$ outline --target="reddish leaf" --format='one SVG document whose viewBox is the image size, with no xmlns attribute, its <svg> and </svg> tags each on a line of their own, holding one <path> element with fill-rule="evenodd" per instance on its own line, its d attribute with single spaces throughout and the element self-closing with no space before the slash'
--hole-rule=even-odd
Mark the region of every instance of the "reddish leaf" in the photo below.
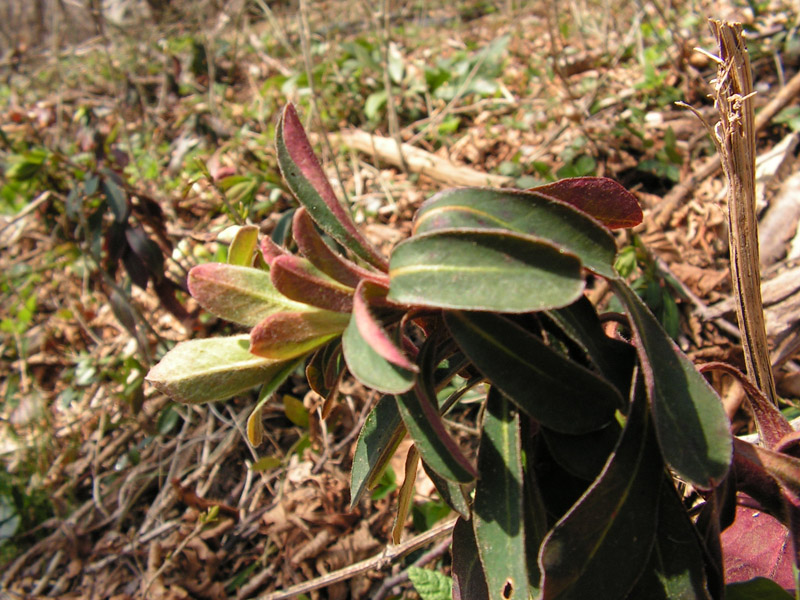
<svg viewBox="0 0 800 600">
<path fill-rule="evenodd" d="M 363 280 L 356 290 L 353 303 L 353 316 L 359 332 L 364 339 L 375 352 L 393 365 L 418 373 L 418 367 L 396 346 L 382 326 L 370 313 L 368 301 L 371 296 L 381 295 L 377 286 Z"/>
<path fill-rule="evenodd" d="M 635 196 L 618 183 L 611 179 L 599 177 L 580 177 L 561 180 L 554 183 L 532 188 L 526 191 L 533 192 L 565 202 L 574 206 L 612 229 L 633 227 L 641 223 L 643 218 L 642 210 Z"/>
<path fill-rule="evenodd" d="M 326 342 L 342 332 L 347 325 L 351 315 L 321 310 L 310 312 L 280 312 L 268 316 L 250 332 L 250 352 L 261 357 L 281 360 L 301 356 Z"/>
<path fill-rule="evenodd" d="M 722 532 L 721 538 L 727 582 L 742 582 L 758 576 L 768 577 L 786 589 L 794 589 L 794 582 L 792 570 L 793 550 L 790 532 L 778 520 L 766 513 L 749 507 L 737 506 L 736 518 L 732 526 Z"/>
<path fill-rule="evenodd" d="M 322 272 L 345 285 L 355 288 L 361 279 L 367 279 L 383 283 L 388 287 L 388 280 L 385 276 L 366 269 L 356 264 L 335 252 L 325 242 L 315 228 L 312 220 L 305 209 L 301 207 L 294 214 L 292 229 L 293 236 L 302 254 Z"/>
<path fill-rule="evenodd" d="M 387 262 L 380 254 L 360 233 L 350 217 L 339 202 L 314 152 L 293 106 L 289 104 L 285 109 L 279 122 L 276 134 L 279 164 L 284 178 L 300 203 L 307 208 L 311 217 L 330 235 L 340 243 L 373 265 L 384 270 L 388 268 Z"/>
<path fill-rule="evenodd" d="M 275 259 L 279 257 L 289 255 L 289 252 L 277 244 L 269 237 L 263 237 L 260 243 L 262 254 L 266 263 L 271 266 Z"/>
<path fill-rule="evenodd" d="M 286 255 L 275 258 L 271 265 L 270 272 L 272 282 L 276 289 L 289 299 L 325 309 L 340 312 L 351 312 L 353 305 L 353 290 L 321 274 L 307 260 L 291 255 Z"/>
</svg>

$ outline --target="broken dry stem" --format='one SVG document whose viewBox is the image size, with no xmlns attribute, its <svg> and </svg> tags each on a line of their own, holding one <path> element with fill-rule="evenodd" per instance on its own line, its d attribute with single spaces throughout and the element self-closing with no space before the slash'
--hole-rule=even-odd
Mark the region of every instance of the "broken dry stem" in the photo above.
<svg viewBox="0 0 800 600">
<path fill-rule="evenodd" d="M 769 355 L 760 283 L 758 236 L 755 206 L 755 120 L 752 99 L 754 95 L 750 63 L 742 33 L 741 24 L 711 20 L 710 24 L 720 50 L 717 77 L 715 81 L 715 102 L 720 118 L 714 130 L 714 137 L 720 153 L 722 164 L 728 183 L 728 215 L 731 273 L 747 373 L 771 402 L 776 403 L 776 393 Z"/>
</svg>

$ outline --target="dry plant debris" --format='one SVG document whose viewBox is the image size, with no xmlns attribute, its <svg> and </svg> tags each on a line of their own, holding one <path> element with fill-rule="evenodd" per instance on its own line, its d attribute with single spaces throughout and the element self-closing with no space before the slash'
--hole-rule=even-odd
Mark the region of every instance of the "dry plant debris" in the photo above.
<svg viewBox="0 0 800 600">
<path fill-rule="evenodd" d="M 111 281 L 127 294 L 127 313 L 108 301 L 113 289 L 89 257 L 86 223 L 68 216 L 71 182 L 66 158 L 84 165 L 89 155 L 111 154 L 139 216 L 151 197 L 163 212 L 164 240 L 155 221 L 140 225 L 166 255 L 165 274 L 179 283 L 189 267 L 219 252 L 218 234 L 234 221 L 222 199 L 269 234 L 292 201 L 279 186 L 271 138 L 277 107 L 306 91 L 297 10 L 287 3 L 237 2 L 218 12 L 210 1 L 194 12 L 175 1 L 162 24 L 107 25 L 99 35 L 59 45 L 59 31 L 52 31 L 45 45 L 32 34 L 7 46 L 0 64 L 0 158 L 8 180 L 18 156 L 38 147 L 59 150 L 45 159 L 54 169 L 35 188 L 0 182 L 0 266 L 3 300 L 0 306 L 0 450 L 4 466 L 0 481 L 1 587 L 10 597 L 125 598 L 252 598 L 296 585 L 377 555 L 389 539 L 396 500 L 390 490 L 350 511 L 347 478 L 352 443 L 374 398 L 353 382 L 344 381 L 339 404 L 326 422 L 319 421 L 319 400 L 294 378 L 264 412 L 268 450 L 257 453 L 246 443 L 243 428 L 253 397 L 214 407 L 175 406 L 141 382 L 145 371 L 171 342 L 210 334 L 221 327 L 178 292 L 187 314 L 177 316 L 150 287 L 131 286 L 120 269 Z M 399 2 L 384 31 L 365 5 L 344 0 L 314 3 L 306 14 L 316 77 L 324 130 L 359 129 L 358 135 L 409 144 L 404 162 L 331 135 L 330 173 L 375 242 L 386 248 L 408 235 L 410 218 L 423 199 L 441 188 L 443 178 L 414 166 L 413 153 L 430 154 L 438 164 L 524 186 L 554 176 L 593 174 L 614 177 L 635 191 L 646 210 L 637 238 L 619 242 L 639 249 L 641 284 L 678 300 L 678 343 L 698 361 L 722 360 L 743 366 L 728 277 L 724 187 L 712 145 L 691 114 L 673 105 L 679 99 L 711 116 L 708 81 L 716 66 L 693 47 L 714 47 L 704 17 L 720 15 L 721 3 L 696 2 L 696 15 L 658 3 L 562 3 L 434 2 L 424 9 Z M 779 396 L 797 403 L 800 392 L 800 275 L 796 202 L 791 204 L 799 167 L 795 150 L 788 150 L 764 193 L 770 243 L 762 273 L 767 327 Z M 789 3 L 773 2 L 760 14 L 729 6 L 751 31 L 758 155 L 766 154 L 800 126 L 797 105 L 800 59 L 790 40 L 797 17 Z M 405 565 L 376 561 L 358 576 L 312 593 L 315 598 L 369 598 L 389 575 L 402 575 Z M 380 110 L 364 115 L 385 82 L 372 80 L 386 39 L 391 39 L 398 131 L 392 132 Z M 742 431 L 750 422 L 740 408 L 743 393 L 722 373 L 712 379 Z M 431 88 L 447 69 L 464 71 L 462 77 Z M 421 486 L 415 499 L 419 507 L 435 499 Z M 470 444 L 470 429 L 454 423 L 465 445 Z M 480 51 L 503 39 L 497 56 Z M 590 293 L 601 304 L 608 295 L 599 287 Z M 423 533 L 409 522 L 407 536 Z M 12 538 L 7 527 L 23 523 Z"/>
</svg>

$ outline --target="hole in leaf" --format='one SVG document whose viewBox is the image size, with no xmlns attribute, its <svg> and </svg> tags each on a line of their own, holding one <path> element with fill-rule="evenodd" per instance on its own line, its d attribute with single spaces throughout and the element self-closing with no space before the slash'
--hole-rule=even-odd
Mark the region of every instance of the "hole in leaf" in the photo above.
<svg viewBox="0 0 800 600">
<path fill-rule="evenodd" d="M 502 594 L 503 599 L 509 599 L 512 597 L 514 590 L 513 581 L 508 578 L 505 583 Z"/>
</svg>

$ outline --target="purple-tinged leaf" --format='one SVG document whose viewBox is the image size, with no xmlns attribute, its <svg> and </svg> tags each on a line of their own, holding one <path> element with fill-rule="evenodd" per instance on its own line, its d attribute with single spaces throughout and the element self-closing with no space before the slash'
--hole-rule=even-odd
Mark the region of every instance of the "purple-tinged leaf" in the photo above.
<svg viewBox="0 0 800 600">
<path fill-rule="evenodd" d="M 504 316 L 485 312 L 447 311 L 445 315 L 445 323 L 462 351 L 488 380 L 507 396 L 524 412 L 551 429 L 564 433 L 579 434 L 600 429 L 612 421 L 615 409 L 623 407 L 622 398 L 618 390 L 600 376 L 546 345 L 543 341 Z"/>
<path fill-rule="evenodd" d="M 800 509 L 800 458 L 777 452 L 734 438 L 734 450 L 736 457 L 744 460 L 762 469 L 780 484 L 787 499 L 793 501 Z"/>
<path fill-rule="evenodd" d="M 249 337 L 245 335 L 183 341 L 168 352 L 157 365 L 149 371 L 147 378 L 156 388 L 181 402 L 200 403 L 222 400 L 241 393 L 257 385 L 267 382 L 281 373 L 285 365 L 284 361 L 261 358 L 249 352 Z"/>
<path fill-rule="evenodd" d="M 735 522 L 720 535 L 723 549 L 726 582 L 742 582 L 755 577 L 767 577 L 785 589 L 794 590 L 795 584 L 792 569 L 794 560 L 792 539 L 789 530 L 776 519 L 765 512 L 744 506 L 737 506 Z"/>
<path fill-rule="evenodd" d="M 146 289 L 149 280 L 150 274 L 145 264 L 138 254 L 134 252 L 126 242 L 122 255 L 122 261 L 126 271 L 130 277 L 133 283 L 142 289 Z"/>
<path fill-rule="evenodd" d="M 278 312 L 298 312 L 313 310 L 310 306 L 295 302 L 285 297 L 274 288 L 269 273 L 260 269 L 219 263 L 205 263 L 192 268 L 188 277 L 189 291 L 204 309 L 221 318 L 244 326 L 255 326 L 271 314 Z"/>
<path fill-rule="evenodd" d="M 489 600 L 489 594 L 485 577 L 478 551 L 474 530 L 471 523 L 462 517 L 458 519 L 453 531 L 452 554 L 453 600 Z"/>
<path fill-rule="evenodd" d="M 556 199 L 574 206 L 583 212 L 593 217 L 611 229 L 634 227 L 642 222 L 643 214 L 640 206 L 635 196 L 618 183 L 611 179 L 599 177 L 580 177 L 566 179 L 530 189 L 526 191 Z"/>
<path fill-rule="evenodd" d="M 126 193 L 117 183 L 121 181 L 118 175 L 105 168 L 104 172 L 106 176 L 101 179 L 100 186 L 117 223 L 126 223 L 130 214 L 130 207 Z"/>
<path fill-rule="evenodd" d="M 227 260 L 228 264 L 250 267 L 253 263 L 254 253 L 258 243 L 258 227 L 251 225 L 245 225 L 237 228 L 229 246 Z"/>
<path fill-rule="evenodd" d="M 291 254 L 288 251 L 276 243 L 269 237 L 265 237 L 261 239 L 260 248 L 265 262 L 271 266 L 276 259 L 282 256 L 287 256 Z"/>
<path fill-rule="evenodd" d="M 404 352 L 397 347 L 383 327 L 373 316 L 369 307 L 369 301 L 385 297 L 386 290 L 367 281 L 362 281 L 357 288 L 354 296 L 352 313 L 357 327 L 361 335 L 376 353 L 393 365 L 417 373 L 418 369 L 416 365 L 408 359 Z"/>
<path fill-rule="evenodd" d="M 343 332 L 351 315 L 317 309 L 305 312 L 280 312 L 269 315 L 252 329 L 250 336 L 251 341 L 250 350 L 253 354 L 266 358 L 283 360 L 298 357 L 307 353 Z"/>
<path fill-rule="evenodd" d="M 582 293 L 584 285 L 580 261 L 573 255 L 565 253 L 551 244 L 526 235 L 496 230 L 446 230 L 415 236 L 399 244 L 393 251 L 390 266 L 390 285 L 389 300 L 402 304 L 442 308 L 520 313 L 562 307 L 576 300 Z"/>
<path fill-rule="evenodd" d="M 297 199 L 308 211 L 312 219 L 327 233 L 341 244 L 372 265 L 385 271 L 387 267 L 386 261 L 380 254 L 361 234 L 348 214 L 339 202 L 312 148 L 296 112 L 290 103 L 284 110 L 277 127 L 276 140 L 279 165 L 284 178 Z"/>
<path fill-rule="evenodd" d="M 680 477 L 700 489 L 712 489 L 726 476 L 731 462 L 732 448 L 729 422 L 719 397 L 693 365 L 668 336 L 656 319 L 635 292 L 622 279 L 611 280 L 612 288 L 628 310 L 633 331 L 633 339 L 639 355 L 656 432 L 664 458 Z"/>
<path fill-rule="evenodd" d="M 479 555 L 483 566 L 490 598 L 494 600 L 525 600 L 529 597 L 523 510 L 523 478 L 519 415 L 516 409 L 504 395 L 492 387 L 488 394 L 478 458 L 478 465 L 481 476 L 477 483 L 473 508 L 473 523 Z"/>
<path fill-rule="evenodd" d="M 311 263 L 304 259 L 293 255 L 287 255 L 275 258 L 270 267 L 270 275 L 273 286 L 283 295 L 292 300 L 327 310 L 348 313 L 353 309 L 353 289 L 346 286 L 326 276 L 317 270 Z"/>
<path fill-rule="evenodd" d="M 789 423 L 773 403 L 769 401 L 766 397 L 739 369 L 722 362 L 711 362 L 701 366 L 698 370 L 702 373 L 712 370 L 721 370 L 731 375 L 741 383 L 744 389 L 753 413 L 761 444 L 770 449 L 775 449 L 784 437 L 795 433 Z"/>
<path fill-rule="evenodd" d="M 305 209 L 301 207 L 295 212 L 292 229 L 293 236 L 302 254 L 322 272 L 345 285 L 355 288 L 362 279 L 371 280 L 382 284 L 388 287 L 388 279 L 385 274 L 363 268 L 337 253 L 325 242 L 315 228 L 312 220 Z"/>
<path fill-rule="evenodd" d="M 648 562 L 655 538 L 660 488 L 664 481 L 664 467 L 643 397 L 637 397 L 633 403 L 620 441 L 601 474 L 577 502 L 556 524 L 542 543 L 539 560 L 542 576 L 542 600 L 596 598 L 601 589 L 603 600 L 623 599 L 633 587 Z"/>
<path fill-rule="evenodd" d="M 546 241 L 563 250 L 578 257 L 586 268 L 607 278 L 616 277 L 614 266 L 616 254 L 615 240 L 609 231 L 595 220 L 575 208 L 560 201 L 534 194 L 521 191 L 480 188 L 458 188 L 438 193 L 423 204 L 414 218 L 414 234 L 457 229 L 474 230 L 478 229 L 508 231 L 531 236 Z"/>
<path fill-rule="evenodd" d="M 401 417 L 423 460 L 442 477 L 461 483 L 469 483 L 478 476 L 474 467 L 464 455 L 456 442 L 447 430 L 440 414 L 433 385 L 434 357 L 434 344 L 429 337 L 421 351 L 418 361 L 423 370 L 417 378 L 415 385 L 409 392 L 395 396 Z"/>
</svg>

